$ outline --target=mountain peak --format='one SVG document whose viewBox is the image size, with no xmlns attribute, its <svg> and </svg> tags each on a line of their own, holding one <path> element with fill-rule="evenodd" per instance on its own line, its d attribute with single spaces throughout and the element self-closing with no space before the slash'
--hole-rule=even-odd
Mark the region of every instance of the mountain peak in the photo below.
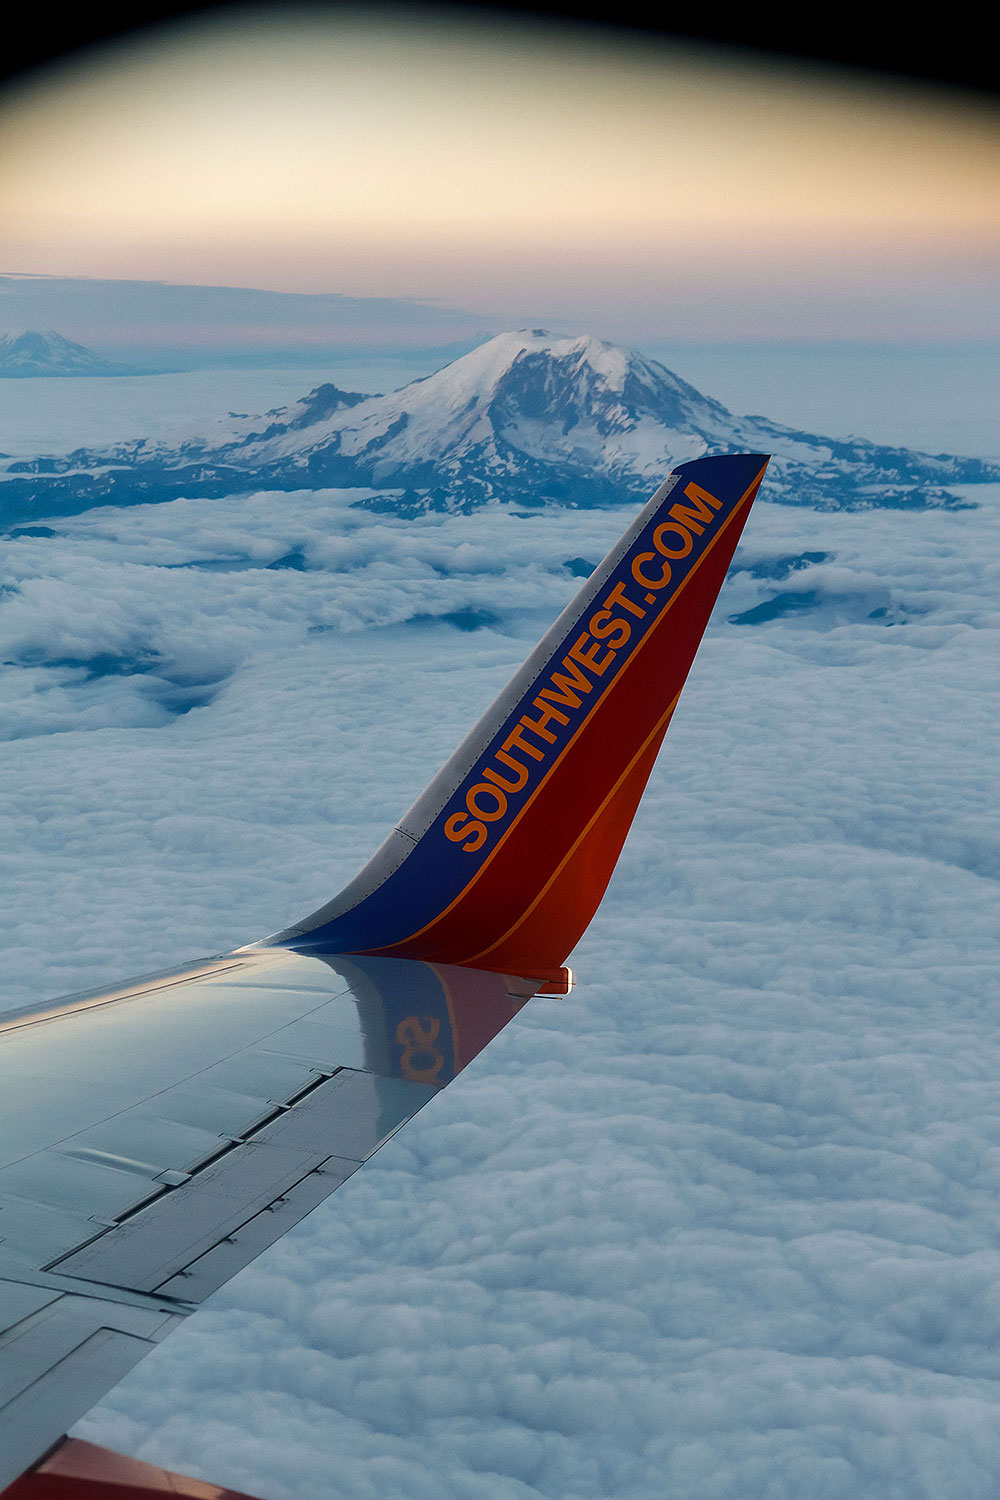
<svg viewBox="0 0 1000 1500">
<path fill-rule="evenodd" d="M 624 394 L 630 381 L 657 388 L 657 405 L 665 389 L 704 401 L 694 389 L 636 351 L 626 349 L 591 334 L 555 334 L 543 329 L 523 329 L 498 334 L 421 382 L 423 400 L 436 403 L 438 410 L 459 400 L 464 407 L 474 399 L 489 401 L 501 394 L 509 395 L 518 383 L 570 391 L 586 399 L 586 391 Z"/>
<path fill-rule="evenodd" d="M 560 334 L 532 327 L 498 334 L 434 373 L 385 395 L 360 395 L 323 384 L 295 404 L 257 417 L 235 417 L 211 438 L 191 437 L 176 447 L 142 440 L 102 452 L 78 450 L 63 459 L 20 460 L 8 466 L 3 498 L 12 518 L 74 512 L 99 503 L 133 503 L 194 493 L 231 494 L 243 489 L 357 488 L 368 492 L 355 503 L 406 514 L 433 509 L 471 510 L 493 502 L 582 508 L 640 501 L 683 459 L 725 452 L 771 452 L 768 498 L 831 508 L 955 506 L 961 503 L 943 485 L 997 480 L 1000 466 L 942 455 L 935 458 L 855 440 L 846 442 L 789 429 L 762 418 L 736 416 L 652 359 L 589 334 Z"/>
<path fill-rule="evenodd" d="M 93 351 L 66 338 L 53 329 L 43 331 L 31 330 L 12 330 L 0 336 L 0 377 L 115 375 L 128 373 L 123 367 L 113 364 Z"/>
</svg>

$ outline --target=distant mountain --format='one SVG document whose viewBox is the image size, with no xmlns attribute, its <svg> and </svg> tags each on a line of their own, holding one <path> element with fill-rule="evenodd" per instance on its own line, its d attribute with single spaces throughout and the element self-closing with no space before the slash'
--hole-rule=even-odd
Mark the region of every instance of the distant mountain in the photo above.
<svg viewBox="0 0 1000 1500">
<path fill-rule="evenodd" d="M 210 437 L 191 438 L 175 448 L 141 439 L 101 451 L 78 450 L 65 458 L 10 462 L 0 493 L 8 519 L 79 511 L 100 504 L 132 504 L 194 494 L 221 495 L 251 489 L 362 487 L 388 492 L 359 502 L 403 513 L 431 509 L 470 510 L 492 501 L 529 506 L 553 504 L 590 507 L 643 500 L 677 461 L 731 450 L 774 453 L 767 498 L 826 509 L 959 506 L 946 484 L 1000 480 L 1000 465 L 943 455 L 935 457 L 855 439 L 836 440 L 796 431 L 758 416 L 740 418 L 651 359 L 592 337 L 559 337 L 539 330 L 499 335 L 437 372 L 388 395 L 368 396 L 324 384 L 296 403 L 258 417 L 233 417 Z"/>
<path fill-rule="evenodd" d="M 353 297 L 336 293 L 282 292 L 251 288 L 146 281 L 0 274 L 0 328 L 58 328 L 146 372 L 304 364 L 314 371 L 326 362 L 376 355 L 391 357 L 442 350 L 439 364 L 454 358 L 496 330 L 479 315 L 399 297 Z"/>
<path fill-rule="evenodd" d="M 113 364 L 91 350 L 65 338 L 53 330 L 39 332 L 29 331 L 7 332 L 0 337 L 0 378 L 42 377 L 66 377 L 131 374 L 126 367 Z"/>
</svg>

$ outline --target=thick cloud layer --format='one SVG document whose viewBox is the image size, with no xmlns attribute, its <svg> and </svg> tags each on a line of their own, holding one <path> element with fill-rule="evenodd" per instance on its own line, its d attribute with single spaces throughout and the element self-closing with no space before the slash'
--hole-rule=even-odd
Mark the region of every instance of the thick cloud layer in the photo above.
<svg viewBox="0 0 1000 1500">
<path fill-rule="evenodd" d="M 334 1197 L 218 1295 L 76 1428 L 79 1435 L 267 1497 L 459 1500 L 801 1500 L 993 1500 L 999 1467 L 1000 1171 L 995 955 L 1000 845 L 995 796 L 1000 488 L 980 487 L 970 512 L 817 514 L 758 504 L 607 899 L 574 959 L 581 983 L 569 999 L 537 997 L 490 1049 Z M 621 528 L 620 511 L 398 520 L 350 509 L 350 496 L 325 493 L 173 504 L 80 517 L 10 544 L 0 627 L 7 708 L 9 1004 L 153 968 L 260 936 L 309 911 L 349 877 L 421 787 Z"/>
</svg>

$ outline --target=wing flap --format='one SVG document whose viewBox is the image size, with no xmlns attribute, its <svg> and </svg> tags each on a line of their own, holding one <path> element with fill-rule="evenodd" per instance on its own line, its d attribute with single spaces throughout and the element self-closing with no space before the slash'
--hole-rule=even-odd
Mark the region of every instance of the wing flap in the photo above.
<svg viewBox="0 0 1000 1500">
<path fill-rule="evenodd" d="M 307 1176 L 285 1191 L 282 1196 L 197 1258 L 186 1263 L 180 1271 L 157 1287 L 158 1295 L 197 1304 L 217 1290 L 311 1212 L 354 1172 L 359 1164 L 331 1157 Z"/>
<path fill-rule="evenodd" d="M 183 1272 L 299 1186 L 293 1200 L 304 1215 L 343 1182 L 437 1091 L 429 1085 L 343 1069 L 251 1138 L 86 1245 L 46 1267 L 51 1272 L 134 1291 L 189 1298 Z M 212 1265 L 228 1263 L 237 1271 L 278 1236 L 266 1237 L 259 1222 Z M 285 1208 L 285 1228 L 296 1221 Z M 247 1253 L 242 1260 L 236 1244 Z"/>
<path fill-rule="evenodd" d="M 235 1224 L 242 1224 L 331 1155 L 360 1162 L 508 1023 L 534 985 L 495 974 L 392 959 L 356 959 L 268 950 L 212 973 L 200 964 L 186 982 L 175 973 L 166 985 L 116 993 L 102 1004 L 67 1002 L 60 1012 L 48 1006 L 34 1021 L 26 1015 L 0 1036 L 0 1076 L 8 1086 L 0 1122 L 0 1274 L 52 1267 L 91 1242 L 107 1227 L 169 1213 L 166 1200 L 192 1179 L 179 1201 L 199 1199 L 194 1184 L 203 1172 L 235 1185 L 239 1154 L 252 1139 L 260 1161 L 274 1157 L 273 1192 L 261 1176 Z M 36 1098 L 53 1098 L 51 1111 L 32 1107 Z M 288 1156 L 296 1129 L 303 1145 Z"/>
<path fill-rule="evenodd" d="M 144 1355 L 177 1320 L 251 1261 L 345 1181 L 385 1140 L 443 1087 L 512 1019 L 535 985 L 499 974 L 392 959 L 356 959 L 272 951 L 241 956 L 238 962 L 200 963 L 191 972 L 18 1015 L 0 1028 L 0 1077 L 10 1085 L 0 1125 L 0 1490 L 46 1450 Z M 52 1109 L 31 1108 L 37 1099 L 52 1099 Z"/>
<path fill-rule="evenodd" d="M 140 1308 L 82 1296 L 62 1295 L 20 1283 L 0 1280 L 0 1307 L 33 1307 L 0 1335 L 0 1487 L 10 1482 L 153 1348 L 178 1319 L 158 1309 Z"/>
</svg>

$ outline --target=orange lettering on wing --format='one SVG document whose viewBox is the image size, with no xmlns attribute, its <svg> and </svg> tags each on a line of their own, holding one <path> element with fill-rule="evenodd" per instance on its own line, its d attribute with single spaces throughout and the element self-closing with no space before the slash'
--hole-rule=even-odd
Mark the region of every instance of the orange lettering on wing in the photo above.
<svg viewBox="0 0 1000 1500">
<path fill-rule="evenodd" d="M 588 631 L 580 635 L 568 654 L 575 660 L 587 667 L 597 675 L 602 676 L 615 657 L 616 652 L 608 649 L 602 659 L 598 660 L 602 648 L 600 642 L 593 640 L 590 646 L 585 648 L 584 643 L 591 639 Z"/>
<path fill-rule="evenodd" d="M 529 769 L 500 750 L 496 758 L 518 773 L 517 781 L 511 781 L 504 777 L 491 766 L 484 769 L 482 774 L 485 779 L 494 783 L 509 793 L 515 793 L 523 789 L 529 778 Z"/>
<path fill-rule="evenodd" d="M 581 671 L 578 665 L 566 655 L 561 664 L 573 679 L 557 671 L 552 674 L 550 687 L 542 690 L 539 696 L 572 708 L 578 708 L 581 703 L 580 693 L 590 693 L 593 685 L 589 678 Z"/>
<path fill-rule="evenodd" d="M 693 547 L 693 537 L 690 532 L 676 523 L 671 524 L 666 522 L 660 524 L 653 533 L 653 544 L 657 551 L 664 557 L 675 560 L 685 557 L 690 553 Z M 668 535 L 678 536 L 682 541 L 679 549 L 667 546 L 666 539 Z"/>
<path fill-rule="evenodd" d="M 696 509 L 690 510 L 678 503 L 671 508 L 669 515 L 682 525 L 694 530 L 702 530 L 698 522 L 710 523 L 714 518 L 713 512 L 717 512 L 723 503 L 693 481 L 687 484 L 684 494 Z"/>
<path fill-rule="evenodd" d="M 475 852 L 486 842 L 487 830 L 484 822 L 472 820 L 468 812 L 461 811 L 450 816 L 446 821 L 444 830 L 447 838 L 453 842 L 461 842 L 468 837 L 469 841 L 461 845 L 466 852 Z"/>
<path fill-rule="evenodd" d="M 553 720 L 564 725 L 568 724 L 569 720 L 567 715 L 550 703 L 546 703 L 540 696 L 534 700 L 533 706 L 539 710 L 538 719 L 532 719 L 526 714 L 522 715 L 520 721 L 522 725 L 550 743 L 556 743 L 557 735 L 549 729 L 548 725 Z"/>
<path fill-rule="evenodd" d="M 620 580 L 604 601 L 605 608 L 610 608 L 616 603 L 629 612 L 639 618 L 643 618 L 647 611 L 629 599 L 625 592 L 625 584 Z"/>
<path fill-rule="evenodd" d="M 444 1064 L 444 1054 L 434 1044 L 440 1032 L 440 1020 L 433 1016 L 411 1016 L 397 1026 L 396 1040 L 404 1049 L 399 1065 L 404 1076 L 411 1080 L 426 1083 L 434 1083 Z"/>
<path fill-rule="evenodd" d="M 609 649 L 619 651 L 631 636 L 631 626 L 628 621 L 618 616 L 614 616 L 608 608 L 597 612 L 589 622 L 590 634 L 604 642 Z"/>
<path fill-rule="evenodd" d="M 636 582 L 645 589 L 655 591 L 666 586 L 670 581 L 672 573 L 671 565 L 665 559 L 661 559 L 661 571 L 659 576 L 650 578 L 643 572 L 641 564 L 658 558 L 655 552 L 643 552 L 636 555 L 631 566 L 632 575 Z"/>
<path fill-rule="evenodd" d="M 526 791 L 532 779 L 530 760 L 542 763 L 559 740 L 558 727 L 571 725 L 570 716 L 562 709 L 579 710 L 593 689 L 592 677 L 601 678 L 632 638 L 635 626 L 626 616 L 645 621 L 648 611 L 629 597 L 625 581 L 618 580 L 561 661 L 531 702 L 536 716 L 524 712 L 480 774 L 481 779 L 465 792 L 466 810 L 452 815 L 445 824 L 446 836 L 469 853 L 481 850 L 491 834 L 487 825 L 502 821 L 510 809 L 510 798 Z M 672 579 L 671 561 L 690 556 L 695 540 L 714 519 L 722 503 L 692 482 L 684 491 L 687 504 L 675 504 L 652 534 L 653 551 L 635 552 L 629 563 L 632 580 L 644 591 L 646 603 L 653 605 L 655 592 L 666 588 Z M 528 764 L 509 753 L 514 748 L 530 759 Z"/>
<path fill-rule="evenodd" d="M 521 721 L 519 722 L 511 732 L 506 736 L 501 747 L 503 751 L 507 751 L 513 746 L 521 749 L 537 761 L 544 760 L 544 752 L 539 749 L 523 738 Z"/>
<path fill-rule="evenodd" d="M 483 781 L 470 788 L 466 795 L 466 804 L 470 814 L 484 822 L 498 821 L 507 813 L 508 801 L 505 792 L 495 785 Z M 480 804 L 483 793 L 488 798 L 485 810 Z"/>
</svg>

